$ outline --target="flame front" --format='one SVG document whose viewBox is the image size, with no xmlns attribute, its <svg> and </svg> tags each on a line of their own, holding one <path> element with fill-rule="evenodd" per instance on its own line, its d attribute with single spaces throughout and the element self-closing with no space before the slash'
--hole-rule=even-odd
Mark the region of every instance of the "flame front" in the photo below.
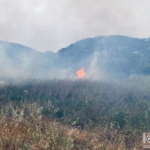
<svg viewBox="0 0 150 150">
<path fill-rule="evenodd" d="M 76 72 L 76 73 L 78 77 L 79 78 L 83 78 L 85 75 L 84 69 L 81 69 Z"/>
</svg>

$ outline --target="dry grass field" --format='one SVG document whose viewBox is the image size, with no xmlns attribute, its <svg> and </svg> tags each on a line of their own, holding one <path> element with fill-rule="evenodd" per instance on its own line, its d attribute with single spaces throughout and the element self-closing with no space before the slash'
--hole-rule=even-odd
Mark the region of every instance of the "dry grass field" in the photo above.
<svg viewBox="0 0 150 150">
<path fill-rule="evenodd" d="M 148 85 L 149 77 L 137 77 L 118 82 L 114 81 L 100 81 L 102 82 L 87 80 L 77 80 L 73 81 L 68 79 L 60 80 L 31 80 L 19 82 L 10 82 L 0 85 L 0 150 L 69 150 L 73 149 L 78 150 L 82 149 L 89 150 L 142 150 L 142 132 L 149 131 L 150 111 L 150 102 L 149 83 Z"/>
</svg>

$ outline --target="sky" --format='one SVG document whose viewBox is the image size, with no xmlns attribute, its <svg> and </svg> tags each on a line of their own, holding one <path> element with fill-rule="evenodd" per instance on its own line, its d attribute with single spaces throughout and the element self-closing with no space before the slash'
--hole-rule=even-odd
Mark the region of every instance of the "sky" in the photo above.
<svg viewBox="0 0 150 150">
<path fill-rule="evenodd" d="M 66 47 L 75 42 L 82 39 L 91 37 L 95 37 L 103 35 L 122 35 L 134 37 L 145 38 L 150 37 L 150 0 L 0 0 L 0 40 L 17 43 L 30 47 L 34 49 L 42 52 L 47 51 L 51 51 L 56 52 L 62 48 Z"/>
</svg>

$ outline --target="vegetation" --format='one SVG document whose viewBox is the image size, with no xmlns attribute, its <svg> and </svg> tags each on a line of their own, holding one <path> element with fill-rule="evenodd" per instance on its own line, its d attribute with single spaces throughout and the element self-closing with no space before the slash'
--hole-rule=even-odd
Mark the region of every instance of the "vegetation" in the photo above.
<svg viewBox="0 0 150 150">
<path fill-rule="evenodd" d="M 0 84 L 0 149 L 23 150 L 45 150 L 50 149 L 59 150 L 80 149 L 121 150 L 131 149 L 136 150 L 142 149 L 142 133 L 150 130 L 150 94 L 149 90 L 150 86 L 150 77 L 142 76 L 135 76 L 120 81 L 116 81 L 111 79 L 103 81 L 94 81 L 86 79 L 82 80 L 72 80 L 68 79 L 60 80 L 57 79 L 53 80 L 33 80 L 31 79 L 26 81 L 18 82 L 11 81 Z"/>
</svg>

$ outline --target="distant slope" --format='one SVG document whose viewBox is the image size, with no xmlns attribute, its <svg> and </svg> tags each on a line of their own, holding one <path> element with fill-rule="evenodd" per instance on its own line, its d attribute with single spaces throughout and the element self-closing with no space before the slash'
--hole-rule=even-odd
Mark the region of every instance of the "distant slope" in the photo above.
<svg viewBox="0 0 150 150">
<path fill-rule="evenodd" d="M 0 41 L 0 76 L 25 76 L 30 76 L 40 74 L 44 71 L 48 69 L 52 68 L 52 63 L 51 63 L 54 58 L 55 53 L 51 52 L 42 53 L 30 48 L 19 44 Z"/>
<path fill-rule="evenodd" d="M 150 74 L 150 39 L 148 38 L 144 38 L 142 39 L 123 36 L 115 35 L 111 35 L 113 36 L 101 36 L 94 38 L 90 38 L 79 41 L 73 44 L 72 44 L 66 48 L 61 49 L 58 53 L 61 59 L 59 64 L 63 64 L 64 67 L 69 67 L 79 68 L 83 66 L 89 67 L 94 58 L 96 57 L 96 67 L 97 67 L 102 71 L 104 71 L 112 75 L 121 77 L 128 76 L 132 74 Z"/>
<path fill-rule="evenodd" d="M 84 39 L 58 51 L 58 53 L 54 53 L 49 51 L 45 52 L 39 52 L 28 47 L 18 44 L 0 41 L 0 76 L 12 75 L 12 72 L 15 76 L 18 75 L 35 76 L 39 75 L 41 76 L 47 74 L 48 76 L 52 75 L 54 77 L 58 77 L 67 75 L 71 75 L 71 72 L 75 77 L 75 72 L 79 69 L 84 67 L 86 72 L 87 77 L 90 74 L 100 76 L 98 75 L 102 73 L 110 75 L 121 78 L 129 76 L 133 74 L 143 74 L 150 75 L 150 38 L 145 38 L 141 39 L 117 35 L 112 35 L 110 36 L 99 36 L 94 38 L 90 38 Z"/>
</svg>

